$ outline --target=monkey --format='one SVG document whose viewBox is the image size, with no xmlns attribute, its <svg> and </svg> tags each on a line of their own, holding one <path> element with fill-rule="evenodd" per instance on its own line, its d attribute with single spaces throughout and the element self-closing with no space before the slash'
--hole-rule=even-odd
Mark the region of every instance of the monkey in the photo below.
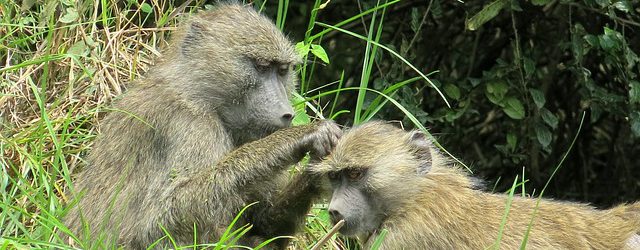
<svg viewBox="0 0 640 250">
<path fill-rule="evenodd" d="M 237 244 L 254 247 L 261 242 L 275 237 L 293 235 L 304 220 L 314 198 L 318 196 L 317 179 L 306 170 L 290 178 L 288 168 L 309 154 L 311 161 L 317 161 L 329 153 L 341 135 L 341 129 L 332 121 L 324 120 L 300 126 L 290 126 L 295 113 L 288 101 L 297 81 L 293 68 L 302 61 L 290 41 L 269 19 L 252 8 L 235 3 L 220 3 L 214 9 L 196 14 L 173 33 L 170 47 L 153 67 L 114 103 L 115 108 L 104 117 L 100 125 L 100 132 L 87 158 L 87 166 L 74 176 L 72 197 L 74 205 L 63 219 L 69 230 L 89 248 L 111 248 L 116 246 L 128 249 L 165 248 L 173 244 L 192 245 L 217 241 L 242 209 L 248 207 L 235 224 L 234 230 L 248 224 L 252 227 Z M 275 249 L 284 249 L 288 239 L 278 239 L 268 245 Z"/>
<path fill-rule="evenodd" d="M 333 223 L 345 220 L 339 232 L 347 237 L 355 238 L 368 249 L 385 229 L 387 232 L 379 249 L 519 249 L 531 224 L 525 247 L 531 249 L 640 249 L 640 202 L 627 205 L 620 205 L 607 210 L 599 210 L 585 204 L 543 199 L 536 205 L 537 199 L 514 196 L 508 209 L 506 224 L 501 223 L 510 197 L 505 194 L 491 193 L 475 187 L 474 180 L 435 147 L 431 138 L 419 130 L 406 131 L 384 122 L 372 121 L 345 132 L 330 155 L 321 162 L 311 167 L 310 171 L 325 175 L 332 191 L 328 212 Z M 504 224 L 501 240 L 496 240 Z"/>
</svg>

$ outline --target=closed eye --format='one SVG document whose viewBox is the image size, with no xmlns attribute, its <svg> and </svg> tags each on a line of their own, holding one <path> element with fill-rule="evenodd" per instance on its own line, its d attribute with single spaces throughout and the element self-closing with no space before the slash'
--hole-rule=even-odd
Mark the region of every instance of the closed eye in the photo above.
<svg viewBox="0 0 640 250">
<path fill-rule="evenodd" d="M 290 67 L 290 65 L 288 64 L 280 64 L 278 67 L 278 73 L 280 76 L 284 76 L 289 73 Z"/>
<path fill-rule="evenodd" d="M 336 171 L 332 171 L 334 172 L 329 172 L 327 175 L 330 180 L 337 180 L 340 176 L 340 172 Z"/>
<path fill-rule="evenodd" d="M 265 73 L 271 66 L 271 62 L 268 61 L 263 59 L 255 59 L 254 61 L 254 65 L 257 71 L 261 73 Z"/>
<path fill-rule="evenodd" d="M 356 181 L 360 179 L 364 176 L 364 170 L 359 168 L 355 169 L 348 169 L 346 170 L 346 174 L 347 178 L 351 181 Z"/>
</svg>

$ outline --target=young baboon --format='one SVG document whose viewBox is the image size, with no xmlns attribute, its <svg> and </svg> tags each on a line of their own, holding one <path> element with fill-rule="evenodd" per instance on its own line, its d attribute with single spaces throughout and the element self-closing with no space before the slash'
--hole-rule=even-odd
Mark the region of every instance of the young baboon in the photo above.
<svg viewBox="0 0 640 250">
<path fill-rule="evenodd" d="M 174 34 L 172 48 L 160 62 L 116 103 L 116 111 L 110 113 L 101 124 L 101 134 L 94 144 L 88 159 L 89 164 L 77 177 L 74 183 L 78 203 L 64 219 L 74 233 L 102 248 L 116 244 L 128 249 L 143 249 L 166 235 L 164 228 L 177 244 L 190 244 L 216 241 L 242 208 L 251 203 L 260 202 L 246 211 L 236 225 L 252 224 L 252 228 L 239 244 L 253 245 L 276 236 L 291 235 L 304 218 L 316 193 L 315 179 L 305 171 L 289 180 L 287 167 L 301 160 L 308 151 L 315 161 L 329 153 L 342 133 L 333 122 L 325 121 L 289 128 L 294 114 L 287 97 L 293 90 L 295 81 L 293 66 L 301 61 L 289 40 L 266 18 L 249 7 L 233 4 L 221 4 L 213 10 L 197 14 Z M 275 242 L 275 248 L 285 248 L 286 239 Z M 170 241 L 166 239 L 156 246 L 170 245 Z"/>
<path fill-rule="evenodd" d="M 313 172 L 326 173 L 333 188 L 333 194 L 328 210 L 334 222 L 344 219 L 345 223 L 340 232 L 345 235 L 357 238 L 368 248 L 383 229 L 389 230 L 380 249 L 482 249 L 493 248 L 499 233 L 508 195 L 483 192 L 474 188 L 472 179 L 438 152 L 426 135 L 418 131 L 407 132 L 385 123 L 372 122 L 353 129 L 343 135 L 332 153 L 325 160 L 313 167 Z M 542 199 L 525 246 L 532 249 L 640 249 L 640 203 L 618 206 L 608 210 L 597 210 L 587 205 Z M 536 206 L 536 199 L 519 197 L 513 197 L 500 245 L 503 249 L 519 249 Z"/>
</svg>

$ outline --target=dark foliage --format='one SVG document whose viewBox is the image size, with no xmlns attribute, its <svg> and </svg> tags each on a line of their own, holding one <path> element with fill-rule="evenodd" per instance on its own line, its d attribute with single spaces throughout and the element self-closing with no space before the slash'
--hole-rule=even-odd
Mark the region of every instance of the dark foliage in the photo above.
<svg viewBox="0 0 640 250">
<path fill-rule="evenodd" d="M 464 3 L 455 1 L 427 0 L 423 1 L 402 1 L 387 8 L 380 42 L 396 51 L 425 73 L 440 71 L 431 78 L 446 95 L 453 107 L 449 109 L 432 87 L 422 80 L 404 87 L 393 96 L 436 135 L 446 148 L 463 159 L 477 174 L 494 181 L 501 177 L 496 190 L 506 190 L 515 176 L 524 174 L 530 181 L 526 186 L 529 192 L 538 194 L 568 149 L 578 129 L 582 115 L 586 114 L 584 125 L 575 145 L 544 195 L 564 199 L 588 201 L 601 206 L 640 198 L 640 163 L 636 158 L 640 153 L 640 65 L 637 53 L 640 49 L 640 5 L 637 1 L 589 0 L 578 1 L 520 0 L 469 1 Z M 320 41 L 331 59 L 330 65 L 316 69 L 309 89 L 336 81 L 344 69 L 345 87 L 359 85 L 365 42 L 346 34 L 334 31 L 326 34 Z M 379 52 L 369 86 L 377 90 L 418 75 L 387 52 Z M 319 11 L 317 21 L 333 25 L 375 6 L 378 1 L 332 1 L 326 8 Z M 313 3 L 292 2 L 289 7 L 286 26 L 294 40 L 303 40 Z M 372 16 L 368 15 L 343 27 L 366 37 Z M 409 121 L 391 105 L 387 105 L 377 119 Z M 354 110 L 357 92 L 344 92 L 337 105 L 343 109 Z M 343 123 L 352 123 L 352 114 L 343 114 L 338 119 Z M 367 97 L 368 102 L 374 98 L 373 94 Z M 324 28 L 316 26 L 314 33 Z M 479 27 L 473 31 L 467 27 Z M 268 14 L 276 11 L 267 9 Z"/>
</svg>

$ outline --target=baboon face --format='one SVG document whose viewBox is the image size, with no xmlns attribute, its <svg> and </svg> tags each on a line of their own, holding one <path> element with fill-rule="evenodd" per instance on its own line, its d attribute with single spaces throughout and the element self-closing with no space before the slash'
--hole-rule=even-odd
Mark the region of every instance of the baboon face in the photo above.
<svg viewBox="0 0 640 250">
<path fill-rule="evenodd" d="M 334 223 L 344 218 L 345 223 L 340 232 L 348 236 L 366 237 L 378 229 L 387 216 L 396 212 L 397 208 L 415 196 L 416 192 L 421 192 L 418 183 L 431 168 L 432 144 L 422 132 L 417 131 L 407 132 L 384 123 L 374 122 L 357 127 L 343 135 L 333 152 L 327 159 L 315 167 L 315 171 L 326 173 L 332 185 L 333 192 L 329 208 L 329 212 Z"/>
<path fill-rule="evenodd" d="M 263 137 L 278 129 L 290 126 L 292 120 L 294 116 L 294 112 L 289 101 L 289 95 L 287 86 L 292 80 L 292 67 L 291 63 L 250 59 L 246 68 L 253 75 L 245 79 L 248 87 L 244 96 L 232 100 L 222 105 L 219 109 L 219 113 L 223 121 L 227 127 L 244 135 L 244 141 L 248 141 Z"/>
<path fill-rule="evenodd" d="M 257 13 L 250 7 L 231 5 L 224 5 L 193 20 L 183 33 L 181 48 L 176 57 L 191 80 L 199 86 L 189 94 L 197 102 L 201 102 L 219 115 L 226 128 L 232 132 L 232 136 L 241 142 L 245 142 L 261 138 L 278 129 L 290 126 L 294 113 L 289 101 L 289 95 L 294 91 L 296 79 L 293 69 L 301 60 L 291 43 L 269 19 Z"/>
<path fill-rule="evenodd" d="M 344 226 L 340 229 L 340 233 L 347 236 L 360 236 L 374 231 L 379 225 L 383 216 L 383 211 L 380 202 L 376 201 L 377 197 L 370 192 L 366 185 L 367 178 L 369 177 L 366 169 L 360 168 L 351 168 L 333 172 L 328 174 L 332 187 L 333 193 L 329 207 L 329 212 L 331 219 L 334 224 L 341 220 L 345 220 Z"/>
</svg>

